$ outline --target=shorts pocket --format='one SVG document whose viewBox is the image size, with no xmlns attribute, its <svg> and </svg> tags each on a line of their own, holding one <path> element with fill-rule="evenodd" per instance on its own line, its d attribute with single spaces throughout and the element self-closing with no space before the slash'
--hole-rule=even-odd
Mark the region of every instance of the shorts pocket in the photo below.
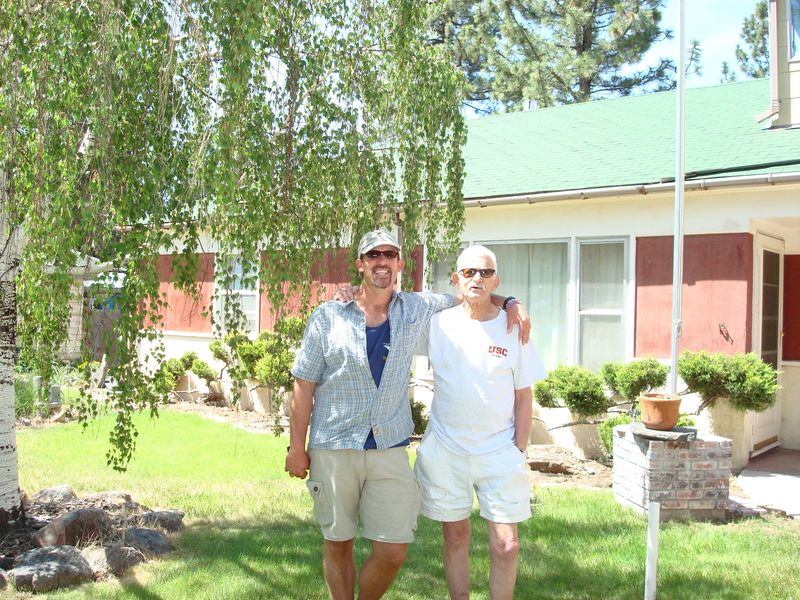
<svg viewBox="0 0 800 600">
<path fill-rule="evenodd" d="M 410 523 L 411 531 L 415 532 L 417 528 L 418 519 L 421 508 L 421 496 L 422 496 L 420 483 L 414 480 L 413 489 L 414 495 L 412 509 L 410 512 Z"/>
<path fill-rule="evenodd" d="M 327 487 L 321 482 L 307 480 L 306 486 L 312 498 L 314 506 L 314 514 L 317 521 L 322 528 L 333 524 L 333 507 L 331 495 Z"/>
</svg>

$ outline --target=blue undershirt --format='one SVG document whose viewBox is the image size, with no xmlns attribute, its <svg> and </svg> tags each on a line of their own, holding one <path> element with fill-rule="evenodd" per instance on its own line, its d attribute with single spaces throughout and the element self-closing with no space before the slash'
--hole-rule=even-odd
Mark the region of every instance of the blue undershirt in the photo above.
<svg viewBox="0 0 800 600">
<path fill-rule="evenodd" d="M 381 379 L 384 367 L 389 354 L 391 337 L 389 320 L 387 319 L 382 324 L 375 327 L 366 326 L 366 348 L 368 361 L 373 379 L 377 389 L 380 385 Z M 377 449 L 377 445 L 371 428 L 364 445 L 364 450 Z M 407 439 L 393 447 L 407 446 L 411 440 Z"/>
</svg>

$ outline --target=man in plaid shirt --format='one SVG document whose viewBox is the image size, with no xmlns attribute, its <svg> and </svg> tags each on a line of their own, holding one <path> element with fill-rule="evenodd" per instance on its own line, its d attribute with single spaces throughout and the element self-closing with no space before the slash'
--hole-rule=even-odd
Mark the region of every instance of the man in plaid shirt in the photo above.
<svg viewBox="0 0 800 600">
<path fill-rule="evenodd" d="M 353 550 L 359 520 L 362 536 L 372 541 L 372 552 L 362 566 L 358 578 L 360 600 L 383 597 L 405 560 L 407 545 L 413 541 L 419 507 L 419 491 L 410 468 L 406 450 L 413 425 L 407 394 L 411 361 L 418 338 L 428 327 L 433 314 L 458 303 L 461 299 L 445 294 L 395 292 L 394 287 L 404 265 L 396 238 L 384 229 L 365 234 L 360 240 L 356 265 L 364 280 L 349 302 L 326 302 L 311 314 L 292 372 L 295 378 L 290 423 L 290 440 L 285 469 L 293 477 L 305 478 L 314 502 L 314 513 L 324 536 L 323 571 L 332 598 L 352 600 L 355 594 L 356 572 Z M 509 328 L 518 322 L 525 342 L 531 325 L 526 313 L 515 301 L 493 296 L 493 301 L 509 309 Z"/>
</svg>

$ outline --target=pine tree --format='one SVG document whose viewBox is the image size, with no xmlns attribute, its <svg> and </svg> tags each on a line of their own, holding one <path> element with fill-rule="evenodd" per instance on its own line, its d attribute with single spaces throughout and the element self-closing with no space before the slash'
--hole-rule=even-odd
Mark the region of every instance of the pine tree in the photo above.
<svg viewBox="0 0 800 600">
<path fill-rule="evenodd" d="M 752 78 L 765 78 L 769 73 L 769 33 L 767 0 L 759 0 L 752 15 L 744 19 L 740 35 L 747 48 L 737 44 L 735 52 L 736 58 L 740 68 L 745 75 Z"/>
<path fill-rule="evenodd" d="M 653 67 L 637 66 L 648 49 L 657 41 L 671 37 L 671 31 L 661 29 L 661 7 L 665 0 L 574 0 L 567 2 L 552 0 L 449 0 L 442 5 L 432 24 L 434 42 L 446 44 L 455 63 L 464 72 L 469 85 L 468 98 L 491 110 L 520 108 L 528 101 L 543 106 L 580 102 L 611 95 L 626 95 L 637 92 L 674 88 L 674 62 L 663 58 Z"/>
</svg>

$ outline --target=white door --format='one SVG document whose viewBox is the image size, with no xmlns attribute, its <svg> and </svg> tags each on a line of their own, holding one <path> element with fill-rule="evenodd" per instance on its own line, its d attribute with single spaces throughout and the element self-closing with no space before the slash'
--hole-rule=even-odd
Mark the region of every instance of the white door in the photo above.
<svg viewBox="0 0 800 600">
<path fill-rule="evenodd" d="M 780 370 L 781 350 L 783 277 L 783 258 L 784 242 L 780 239 L 760 234 L 756 238 L 756 244 L 754 262 L 754 304 L 753 351 L 776 369 Z M 774 406 L 762 412 L 752 413 L 751 455 L 755 455 L 779 445 L 780 415 L 780 402 L 776 402 Z"/>
</svg>

